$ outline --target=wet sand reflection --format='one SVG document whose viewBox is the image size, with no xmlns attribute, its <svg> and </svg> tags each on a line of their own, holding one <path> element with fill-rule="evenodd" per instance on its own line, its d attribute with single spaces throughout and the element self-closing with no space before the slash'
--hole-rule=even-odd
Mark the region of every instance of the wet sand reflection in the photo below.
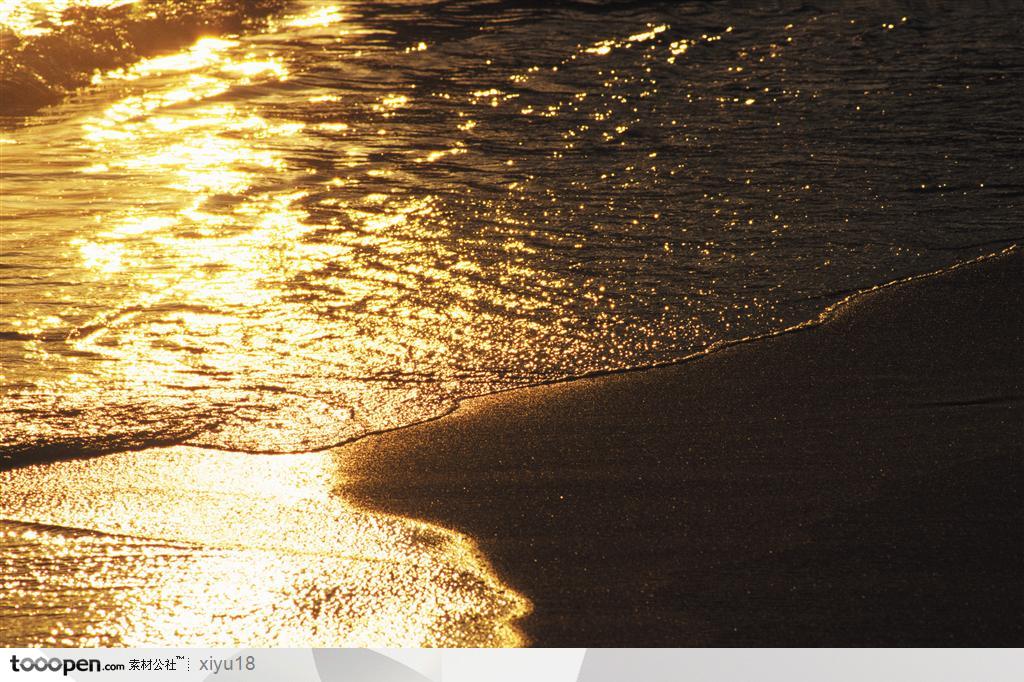
<svg viewBox="0 0 1024 682">
<path fill-rule="evenodd" d="M 471 541 L 454 532 L 420 522 L 361 511 L 330 492 L 338 477 L 327 453 L 279 456 L 251 455 L 176 447 L 0 472 L 0 544 L 4 552 L 0 564 L 0 639 L 10 646 L 88 645 L 263 646 L 514 646 L 523 642 L 514 622 L 528 611 L 528 601 L 498 581 Z"/>
</svg>

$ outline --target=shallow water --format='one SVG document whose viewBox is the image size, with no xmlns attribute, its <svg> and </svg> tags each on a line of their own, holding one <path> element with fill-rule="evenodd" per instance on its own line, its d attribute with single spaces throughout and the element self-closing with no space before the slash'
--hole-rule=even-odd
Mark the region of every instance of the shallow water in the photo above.
<svg viewBox="0 0 1024 682">
<path fill-rule="evenodd" d="M 1019 15 L 906 5 L 843 12 L 635 4 L 615 13 L 573 4 L 561 9 L 492 3 L 297 3 L 255 35 L 203 39 L 189 49 L 107 74 L 68 103 L 7 124 L 4 134 L 4 443 L 16 457 L 46 444 L 102 450 L 173 440 L 245 451 L 303 451 L 436 414 L 458 397 L 604 369 L 640 366 L 679 357 L 714 343 L 797 323 L 843 293 L 987 252 L 1019 236 L 1022 56 Z"/>
<path fill-rule="evenodd" d="M 356 510 L 330 492 L 340 479 L 330 458 L 317 453 L 294 455 L 250 455 L 174 447 L 0 472 L 0 519 L 32 519 L 32 523 L 0 521 L 0 641 L 9 646 L 342 646 L 511 646 L 523 641 L 513 622 L 528 610 L 528 601 L 499 582 L 468 538 L 419 522 Z"/>
<path fill-rule="evenodd" d="M 463 397 L 602 370 L 643 366 L 682 357 L 718 343 L 796 324 L 850 292 L 987 253 L 1020 239 L 1024 17 L 1019 4 L 861 3 L 836 11 L 794 4 L 422 2 L 295 2 L 248 34 L 205 37 L 187 48 L 105 72 L 62 104 L 2 121 L 2 291 L 0 334 L 4 403 L 0 424 L 4 465 L 175 443 L 248 453 L 302 452 L 438 415 Z M 14 511 L 5 517 L 61 524 Z"/>
</svg>

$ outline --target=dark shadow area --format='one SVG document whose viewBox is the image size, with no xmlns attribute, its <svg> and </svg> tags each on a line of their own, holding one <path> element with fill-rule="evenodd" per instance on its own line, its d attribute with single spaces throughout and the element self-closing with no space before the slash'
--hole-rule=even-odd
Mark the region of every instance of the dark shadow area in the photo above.
<svg viewBox="0 0 1024 682">
<path fill-rule="evenodd" d="M 445 419 L 362 440 L 339 451 L 347 482 L 340 492 L 370 507 L 444 524 L 470 534 L 506 580 L 535 602 L 524 628 L 537 646 L 847 645 L 1021 645 L 1024 641 L 1024 598 L 1020 584 L 1024 559 L 1021 444 L 1024 428 L 1021 251 L 859 296 L 817 327 L 731 347 L 681 365 L 535 388 L 471 401 Z"/>
</svg>

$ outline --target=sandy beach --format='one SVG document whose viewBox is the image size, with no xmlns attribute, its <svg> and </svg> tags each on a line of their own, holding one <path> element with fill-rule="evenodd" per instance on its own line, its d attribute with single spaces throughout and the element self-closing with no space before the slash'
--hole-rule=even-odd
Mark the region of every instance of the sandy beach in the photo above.
<svg viewBox="0 0 1024 682">
<path fill-rule="evenodd" d="M 793 645 L 1024 645 L 1024 343 L 1020 94 L 1024 89 L 1024 5 L 862 2 L 836 7 L 805 3 L 495 2 L 272 0 L 0 0 L 0 644 L 21 646 L 400 647 L 460 648 Z"/>
<path fill-rule="evenodd" d="M 445 646 L 1020 645 L 1024 639 L 1021 589 L 1024 510 L 1022 503 L 1022 251 L 1015 251 L 859 295 L 833 309 L 822 324 L 739 344 L 678 364 L 518 390 L 470 400 L 444 418 L 363 439 L 333 451 L 264 456 L 175 445 L 0 470 L 1 641 L 9 645 L 80 645 Z"/>
<path fill-rule="evenodd" d="M 990 259 L 858 295 L 834 309 L 820 325 L 730 347 L 678 365 L 531 388 L 468 401 L 446 418 L 362 440 L 337 452 L 345 480 L 338 492 L 371 508 L 435 522 L 473 536 L 504 580 L 531 599 L 535 608 L 522 624 L 532 643 L 543 646 L 878 645 L 1021 645 L 1024 641 L 1024 601 L 1020 587 L 1024 530 L 1022 497 L 1022 253 L 1018 248 Z"/>
</svg>

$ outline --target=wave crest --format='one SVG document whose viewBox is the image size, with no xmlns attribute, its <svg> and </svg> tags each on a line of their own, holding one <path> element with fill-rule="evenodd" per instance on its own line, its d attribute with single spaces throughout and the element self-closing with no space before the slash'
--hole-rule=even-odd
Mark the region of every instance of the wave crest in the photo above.
<svg viewBox="0 0 1024 682">
<path fill-rule="evenodd" d="M 58 101 L 70 91 L 89 82 L 94 72 L 120 67 L 144 57 L 179 48 L 205 35 L 239 32 L 248 25 L 267 16 L 284 5 L 284 0 L 228 0 L 221 2 L 202 0 L 156 0 L 109 7 L 75 6 L 64 10 L 48 30 L 37 35 L 19 35 L 6 25 L 0 27 L 0 115 L 22 115 Z"/>
</svg>

